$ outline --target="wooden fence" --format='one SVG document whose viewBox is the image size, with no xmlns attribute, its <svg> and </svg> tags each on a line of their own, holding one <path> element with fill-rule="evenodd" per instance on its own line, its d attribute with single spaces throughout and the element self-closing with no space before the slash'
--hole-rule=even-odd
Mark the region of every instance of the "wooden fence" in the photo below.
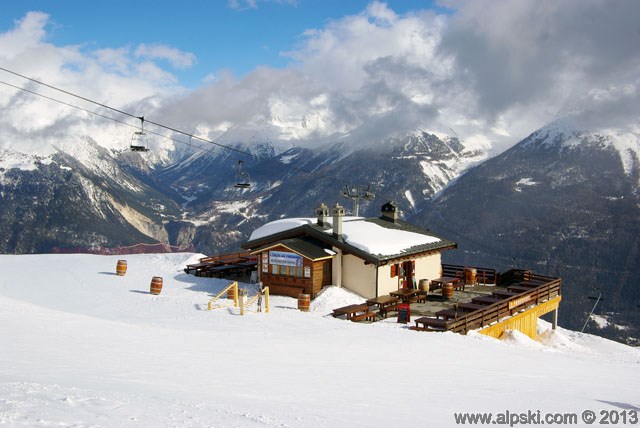
<svg viewBox="0 0 640 428">
<path fill-rule="evenodd" d="M 476 269 L 476 279 L 478 283 L 484 285 L 489 284 L 496 285 L 500 274 L 495 271 L 495 269 L 472 266 L 467 266 L 448 264 L 442 264 L 442 276 L 449 277 L 465 278 L 466 269 Z"/>
<path fill-rule="evenodd" d="M 527 280 L 541 282 L 541 285 L 531 289 L 529 292 L 524 292 L 489 305 L 484 308 L 462 315 L 455 319 L 444 322 L 442 330 L 465 334 L 469 331 L 487 326 L 490 324 L 497 322 L 506 317 L 511 316 L 528 307 L 542 303 L 561 295 L 561 279 L 544 276 L 535 274 L 529 271 L 521 270 L 513 270 L 501 275 L 501 279 L 506 279 L 512 284 Z"/>
</svg>

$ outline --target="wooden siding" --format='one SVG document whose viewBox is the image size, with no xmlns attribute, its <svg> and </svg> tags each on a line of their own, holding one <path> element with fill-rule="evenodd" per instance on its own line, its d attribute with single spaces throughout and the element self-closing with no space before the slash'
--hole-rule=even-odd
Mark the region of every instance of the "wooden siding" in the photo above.
<svg viewBox="0 0 640 428">
<path fill-rule="evenodd" d="M 260 277 L 263 284 L 270 287 L 271 294 L 288 296 L 296 298 L 301 294 L 310 294 L 313 300 L 324 286 L 331 283 L 330 269 L 328 278 L 324 278 L 323 273 L 323 267 L 325 263 L 331 263 L 331 259 L 327 260 L 312 261 L 303 256 L 303 277 L 305 269 L 309 269 L 311 274 L 310 278 L 299 277 L 280 275 L 273 275 L 271 264 L 269 264 L 267 272 L 262 272 L 262 266 L 260 266 Z M 275 251 L 280 251 L 292 253 L 291 250 L 283 246 L 276 246 L 269 249 Z M 259 256 L 260 263 L 262 261 L 262 252 Z"/>
<path fill-rule="evenodd" d="M 558 309 L 561 299 L 560 295 L 548 301 L 540 304 L 514 316 L 483 329 L 478 332 L 498 339 L 502 337 L 507 330 L 518 330 L 533 339 L 537 339 L 537 322 L 539 317 L 554 310 Z"/>
</svg>

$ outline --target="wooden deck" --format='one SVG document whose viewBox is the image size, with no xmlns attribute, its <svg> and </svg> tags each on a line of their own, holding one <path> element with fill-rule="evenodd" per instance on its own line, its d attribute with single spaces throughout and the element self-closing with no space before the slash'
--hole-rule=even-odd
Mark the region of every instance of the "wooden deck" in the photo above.
<svg viewBox="0 0 640 428">
<path fill-rule="evenodd" d="M 422 331 L 450 331 L 465 334 L 469 331 L 484 327 L 516 314 L 526 308 L 542 304 L 561 295 L 561 279 L 538 275 L 528 271 L 521 271 L 517 274 L 509 273 L 507 291 L 496 290 L 491 297 L 477 297 L 472 300 L 472 305 L 467 307 L 472 311 L 461 311 L 455 307 L 442 311 L 435 317 L 422 317 L 414 320 L 416 325 L 411 329 Z"/>
<path fill-rule="evenodd" d="M 188 264 L 183 271 L 188 274 L 194 274 L 195 276 L 218 277 L 239 276 L 246 275 L 248 272 L 257 268 L 257 256 L 251 255 L 247 252 L 238 252 L 201 258 L 198 263 Z"/>
</svg>

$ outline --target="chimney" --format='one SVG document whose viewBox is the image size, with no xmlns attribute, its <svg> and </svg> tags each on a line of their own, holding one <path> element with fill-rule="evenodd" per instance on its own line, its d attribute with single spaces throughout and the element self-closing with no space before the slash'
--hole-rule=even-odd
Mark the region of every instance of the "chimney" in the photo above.
<svg viewBox="0 0 640 428">
<path fill-rule="evenodd" d="M 317 220 L 317 224 L 322 227 L 324 227 L 328 225 L 329 209 L 327 205 L 323 203 L 322 203 L 316 208 Z"/>
<path fill-rule="evenodd" d="M 399 210 L 392 201 L 388 201 L 387 203 L 383 205 L 381 209 L 382 219 L 395 223 L 399 218 Z"/>
<path fill-rule="evenodd" d="M 345 208 L 338 203 L 332 208 L 333 224 L 333 235 L 335 238 L 342 239 L 342 218 L 345 214 Z"/>
</svg>

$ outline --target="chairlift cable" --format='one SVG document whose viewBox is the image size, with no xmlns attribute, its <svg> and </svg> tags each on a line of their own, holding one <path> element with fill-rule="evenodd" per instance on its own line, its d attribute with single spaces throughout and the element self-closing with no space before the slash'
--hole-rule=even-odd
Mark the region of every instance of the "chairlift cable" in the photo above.
<svg viewBox="0 0 640 428">
<path fill-rule="evenodd" d="M 135 125 L 91 110 L 45 95 L 39 93 L 25 88 L 20 87 L 4 81 L 0 81 L 0 83 L 13 88 L 38 96 L 84 112 L 106 119 L 110 120 L 129 127 L 139 129 L 139 125 Z M 198 150 L 214 153 L 211 149 L 196 145 L 197 144 L 190 144 L 175 138 L 148 129 L 144 132 L 163 138 L 167 139 L 180 144 L 188 145 Z M 135 116 L 136 118 L 140 119 L 139 117 Z"/>
<path fill-rule="evenodd" d="M 25 79 L 35 83 L 99 106 L 127 116 L 141 120 L 156 126 L 170 131 L 197 139 L 206 143 L 215 145 L 225 149 L 246 155 L 253 158 L 257 158 L 254 154 L 198 136 L 193 135 L 184 131 L 153 121 L 144 118 L 144 116 L 138 116 L 133 114 L 90 99 L 71 92 L 40 81 L 7 69 L 0 66 L 0 70 Z M 4 82 L 1 82 L 7 85 L 54 101 L 89 112 L 90 111 L 84 109 L 41 94 L 39 93 Z M 107 116 L 101 115 L 102 117 L 114 120 L 116 120 Z"/>
</svg>

